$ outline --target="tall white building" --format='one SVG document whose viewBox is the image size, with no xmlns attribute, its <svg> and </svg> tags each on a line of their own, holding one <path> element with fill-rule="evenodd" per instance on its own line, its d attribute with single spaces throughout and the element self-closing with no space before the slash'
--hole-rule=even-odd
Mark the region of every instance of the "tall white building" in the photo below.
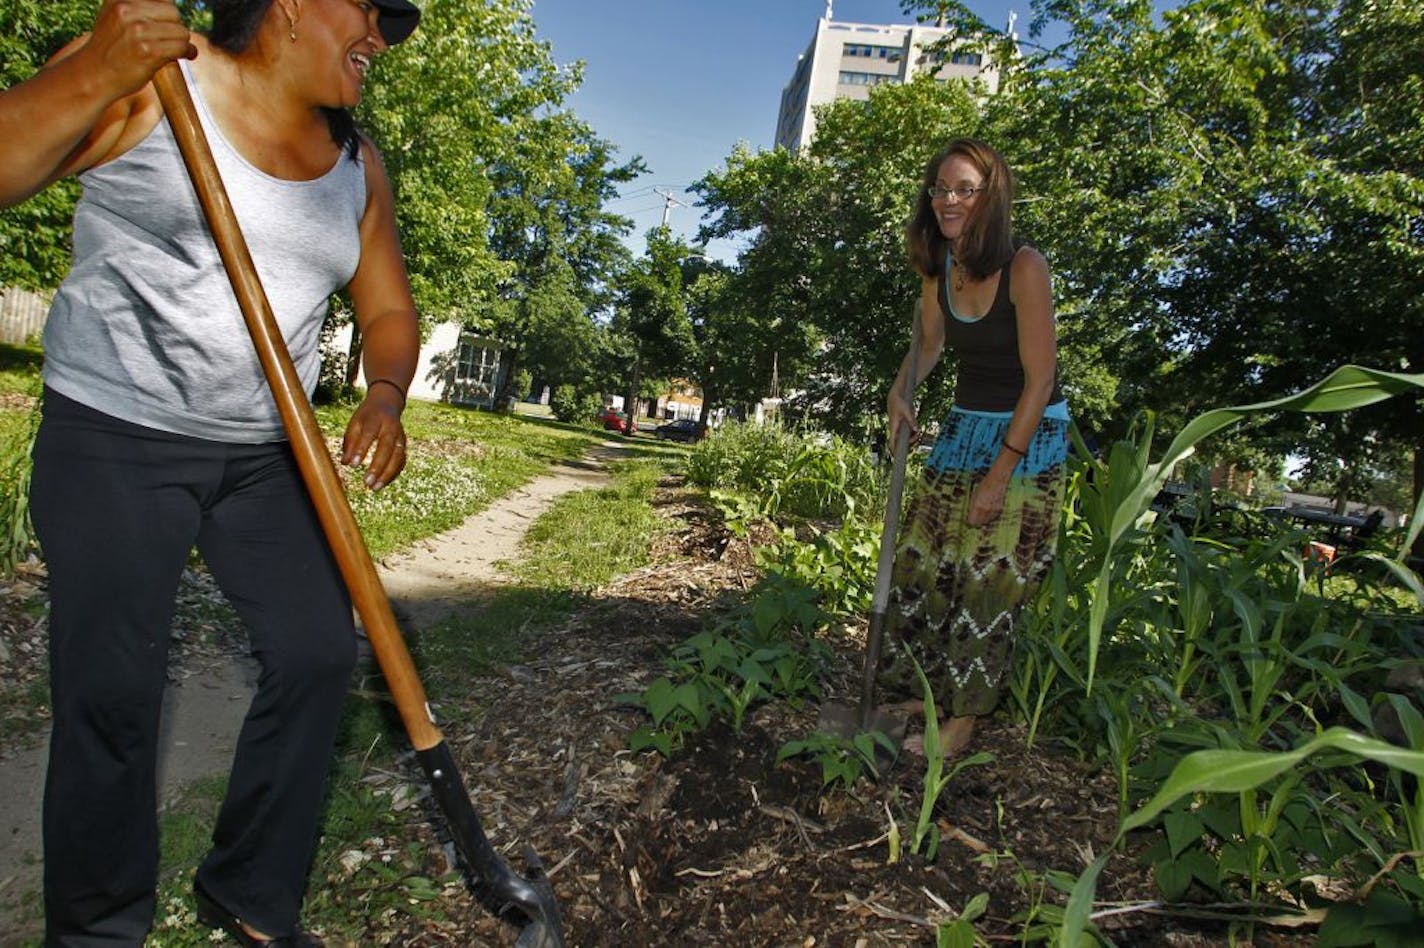
<svg viewBox="0 0 1424 948">
<path fill-rule="evenodd" d="M 815 131 L 814 107 L 838 98 L 867 99 L 871 87 L 883 83 L 904 83 L 916 75 L 932 71 L 938 79 L 981 77 L 991 93 L 997 90 L 998 74 L 984 53 L 931 54 L 930 48 L 953 31 L 936 27 L 919 25 L 872 25 L 832 21 L 829 1 L 825 15 L 817 22 L 816 31 L 805 51 L 799 57 L 793 74 L 782 94 L 774 144 L 795 151 L 809 143 Z"/>
</svg>

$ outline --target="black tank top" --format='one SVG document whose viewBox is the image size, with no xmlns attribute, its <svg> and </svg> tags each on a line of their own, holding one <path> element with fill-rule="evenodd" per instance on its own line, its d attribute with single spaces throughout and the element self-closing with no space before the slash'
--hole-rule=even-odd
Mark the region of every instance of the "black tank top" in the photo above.
<svg viewBox="0 0 1424 948">
<path fill-rule="evenodd" d="M 1024 389 L 1025 377 L 1018 349 L 1016 309 L 1010 298 L 1010 263 L 1001 268 L 997 293 L 987 313 L 977 319 L 963 320 L 954 315 L 950 305 L 948 280 L 949 258 L 938 280 L 939 303 L 945 320 L 946 339 L 958 358 L 954 405 L 965 409 L 983 411 L 1012 411 Z M 1050 404 L 1063 399 L 1055 366 L 1055 378 Z"/>
</svg>

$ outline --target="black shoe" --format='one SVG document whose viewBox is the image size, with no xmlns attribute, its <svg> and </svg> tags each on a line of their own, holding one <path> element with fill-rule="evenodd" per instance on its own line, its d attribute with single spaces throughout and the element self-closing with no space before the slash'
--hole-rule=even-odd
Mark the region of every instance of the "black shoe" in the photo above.
<svg viewBox="0 0 1424 948">
<path fill-rule="evenodd" d="M 271 938 L 258 938 L 248 933 L 243 927 L 239 918 L 212 898 L 195 878 L 194 889 L 198 920 L 202 924 L 210 928 L 223 930 L 245 948 L 325 948 L 324 943 L 313 935 L 300 931 L 294 935 Z"/>
</svg>

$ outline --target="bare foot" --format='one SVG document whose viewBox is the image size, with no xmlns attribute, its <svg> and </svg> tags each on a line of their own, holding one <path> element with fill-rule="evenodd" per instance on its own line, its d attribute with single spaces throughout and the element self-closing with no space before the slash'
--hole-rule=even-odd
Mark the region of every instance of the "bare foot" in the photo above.
<svg viewBox="0 0 1424 948">
<path fill-rule="evenodd" d="M 977 721 L 974 715 L 951 718 L 946 725 L 942 723 L 940 735 L 943 752 L 946 759 L 950 759 L 961 755 L 967 750 L 972 739 Z"/>
<path fill-rule="evenodd" d="M 887 704 L 886 708 L 894 712 L 909 714 L 911 715 L 922 714 L 924 709 L 924 702 L 920 699 L 908 699 L 903 701 Z"/>
<path fill-rule="evenodd" d="M 977 720 L 975 716 L 964 716 L 939 721 L 939 739 L 943 758 L 947 760 L 958 757 L 966 751 L 972 739 Z M 918 756 L 924 756 L 924 735 L 920 733 L 907 737 L 902 745 L 905 751 Z"/>
</svg>

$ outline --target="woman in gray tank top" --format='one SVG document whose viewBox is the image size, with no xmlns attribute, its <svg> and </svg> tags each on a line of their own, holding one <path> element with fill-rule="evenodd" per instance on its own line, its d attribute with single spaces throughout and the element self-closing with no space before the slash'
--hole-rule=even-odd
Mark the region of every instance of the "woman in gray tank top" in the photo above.
<svg viewBox="0 0 1424 948">
<path fill-rule="evenodd" d="M 344 432 L 342 462 L 365 465 L 367 486 L 378 491 L 400 474 L 406 459 L 401 415 L 418 353 L 417 319 L 396 231 L 392 191 L 376 150 L 349 118 L 373 58 L 413 31 L 420 13 L 408 0 L 211 0 L 212 33 L 189 34 L 170 0 L 103 0 L 91 32 L 69 44 L 36 76 L 0 94 L 0 207 L 16 204 L 64 176 L 78 175 L 84 192 L 75 214 L 73 267 L 57 294 L 46 328 L 43 415 L 35 447 L 30 509 L 49 572 L 53 726 L 44 813 L 46 945 L 142 945 L 154 919 L 157 864 L 155 767 L 173 599 L 181 571 L 194 545 L 248 627 L 261 678 L 238 741 L 226 798 L 194 885 L 200 920 L 247 945 L 315 945 L 297 923 L 335 735 L 356 653 L 350 600 L 312 509 L 241 316 L 150 79 L 161 66 L 179 60 L 259 274 L 309 397 L 319 372 L 318 335 L 331 292 L 348 290 L 361 334 L 367 393 Z"/>
</svg>

